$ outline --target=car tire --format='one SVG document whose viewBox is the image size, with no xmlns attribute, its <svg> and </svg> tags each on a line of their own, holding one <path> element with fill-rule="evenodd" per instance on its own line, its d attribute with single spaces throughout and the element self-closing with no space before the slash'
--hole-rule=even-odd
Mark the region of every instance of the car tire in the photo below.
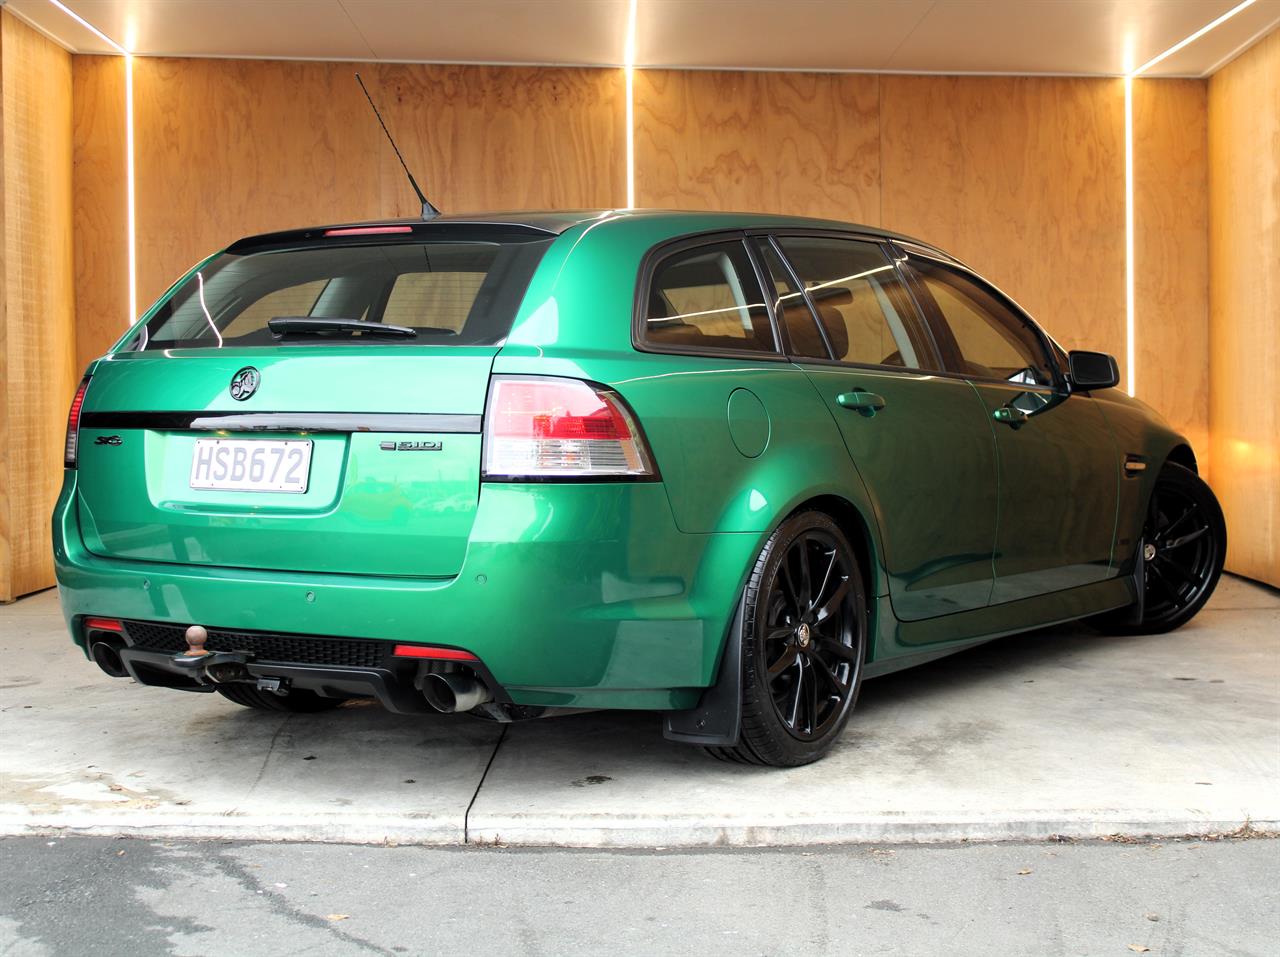
<svg viewBox="0 0 1280 957">
<path fill-rule="evenodd" d="M 215 690 L 228 700 L 247 708 L 264 711 L 292 713 L 314 713 L 335 709 L 347 699 L 326 697 L 305 689 L 294 689 L 284 696 L 261 690 L 249 684 L 229 683 L 216 686 Z"/>
<path fill-rule="evenodd" d="M 1132 606 L 1087 619 L 1087 623 L 1104 633 L 1118 635 L 1160 634 L 1180 627 L 1197 614 L 1212 595 L 1222 572 L 1226 549 L 1226 530 L 1222 511 L 1211 489 L 1195 472 L 1170 461 L 1164 465 L 1154 486 L 1143 527 L 1141 547 L 1145 549 L 1144 576 L 1145 595 L 1142 620 L 1134 622 Z"/>
<path fill-rule="evenodd" d="M 867 643 L 867 616 L 865 590 L 856 554 L 834 519 L 819 511 L 806 511 L 789 517 L 769 538 L 752 568 L 743 597 L 741 737 L 735 746 L 706 749 L 716 758 L 730 762 L 789 768 L 814 762 L 827 753 L 846 725 L 860 690 Z"/>
</svg>

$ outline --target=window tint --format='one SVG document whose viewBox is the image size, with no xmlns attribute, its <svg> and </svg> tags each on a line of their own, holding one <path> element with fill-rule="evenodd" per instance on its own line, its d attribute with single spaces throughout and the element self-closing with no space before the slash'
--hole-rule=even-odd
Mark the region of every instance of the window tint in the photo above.
<svg viewBox="0 0 1280 957">
<path fill-rule="evenodd" d="M 740 242 L 725 242 L 683 250 L 662 261 L 655 270 L 650 283 L 642 339 L 651 345 L 698 350 L 707 348 L 775 352 L 776 346 L 763 296 L 744 245 Z"/>
<path fill-rule="evenodd" d="M 951 268 L 921 259 L 911 259 L 911 267 L 954 342 L 956 371 L 977 377 L 1002 379 L 1020 384 L 1053 385 L 1054 375 L 1038 336 L 1004 300 L 980 283 Z"/>
<path fill-rule="evenodd" d="M 904 293 L 892 263 L 876 243 L 828 238 L 782 237 L 777 240 L 809 294 L 836 359 L 854 363 L 915 368 L 926 368 L 928 355 L 909 300 Z M 803 340 L 796 342 L 797 350 L 810 347 Z"/>
<path fill-rule="evenodd" d="M 498 343 L 506 337 L 538 260 L 551 241 L 518 239 L 507 241 L 368 243 L 346 246 L 326 244 L 273 251 L 223 254 L 209 262 L 171 294 L 144 328 L 136 334 L 131 347 L 136 350 L 167 348 L 217 348 L 280 343 L 267 324 L 275 317 L 347 318 L 411 327 L 418 336 L 395 340 L 339 334 L 295 340 L 311 344 L 371 341 L 384 345 L 400 342 L 424 345 L 473 345 Z"/>
<path fill-rule="evenodd" d="M 771 243 L 766 239 L 757 241 L 757 248 L 773 283 L 773 305 L 780 322 L 786 328 L 792 355 L 825 359 L 830 358 L 828 350 L 803 294 L 793 281 L 787 268 Z"/>
</svg>

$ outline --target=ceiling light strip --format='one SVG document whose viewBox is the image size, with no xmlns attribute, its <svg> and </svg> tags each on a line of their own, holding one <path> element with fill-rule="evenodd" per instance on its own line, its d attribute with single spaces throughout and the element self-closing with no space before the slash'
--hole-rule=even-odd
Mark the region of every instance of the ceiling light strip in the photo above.
<svg viewBox="0 0 1280 957">
<path fill-rule="evenodd" d="M 636 25 L 638 0 L 630 0 L 624 50 L 624 59 L 626 123 L 625 137 L 626 143 L 626 197 L 627 209 L 635 209 L 634 77 L 636 54 Z"/>
<path fill-rule="evenodd" d="M 1136 395 L 1135 215 L 1134 208 L 1133 80 L 1254 4 L 1257 0 L 1244 0 L 1225 13 L 1138 67 L 1126 73 L 1124 77 L 1124 107 L 1125 189 L 1125 247 L 1126 369 L 1126 385 L 1129 396 Z"/>
<path fill-rule="evenodd" d="M 59 0 L 49 0 L 50 3 L 111 47 L 118 53 L 122 55 L 129 55 L 129 51 L 76 13 Z"/>
<path fill-rule="evenodd" d="M 58 0 L 48 0 L 51 4 L 105 43 L 124 58 L 125 80 L 126 204 L 127 294 L 128 298 L 126 326 L 132 326 L 138 317 L 137 302 L 136 204 L 135 149 L 134 134 L 133 57 L 131 51 L 113 39 Z"/>
<path fill-rule="evenodd" d="M 1181 50 L 1220 25 L 1254 4 L 1258 0 L 1245 0 L 1214 20 L 1140 66 L 1129 75 L 1133 77 L 1139 76 L 1165 59 Z"/>
</svg>

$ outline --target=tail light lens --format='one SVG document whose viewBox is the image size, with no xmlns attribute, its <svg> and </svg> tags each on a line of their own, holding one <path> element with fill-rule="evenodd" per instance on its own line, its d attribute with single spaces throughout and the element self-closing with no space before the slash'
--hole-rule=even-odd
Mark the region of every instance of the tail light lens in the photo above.
<svg viewBox="0 0 1280 957">
<path fill-rule="evenodd" d="M 64 453 L 64 468 L 73 469 L 77 467 L 78 451 L 78 437 L 80 417 L 86 391 L 91 379 L 86 376 L 79 385 L 71 404 L 68 416 Z"/>
<path fill-rule="evenodd" d="M 484 476 L 488 479 L 565 479 L 627 477 L 641 479 L 657 477 L 643 433 L 620 396 L 608 389 L 579 380 L 548 377 L 517 377 L 495 376 L 492 380 L 485 419 Z"/>
</svg>

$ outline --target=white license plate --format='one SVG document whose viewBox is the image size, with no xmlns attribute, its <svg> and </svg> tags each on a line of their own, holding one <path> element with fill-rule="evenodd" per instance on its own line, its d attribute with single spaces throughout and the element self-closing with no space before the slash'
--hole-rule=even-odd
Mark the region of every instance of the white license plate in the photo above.
<svg viewBox="0 0 1280 957">
<path fill-rule="evenodd" d="M 191 488 L 224 490 L 305 493 L 308 487 L 312 442 L 308 440 L 197 439 L 193 450 L 190 483 Z"/>
</svg>

